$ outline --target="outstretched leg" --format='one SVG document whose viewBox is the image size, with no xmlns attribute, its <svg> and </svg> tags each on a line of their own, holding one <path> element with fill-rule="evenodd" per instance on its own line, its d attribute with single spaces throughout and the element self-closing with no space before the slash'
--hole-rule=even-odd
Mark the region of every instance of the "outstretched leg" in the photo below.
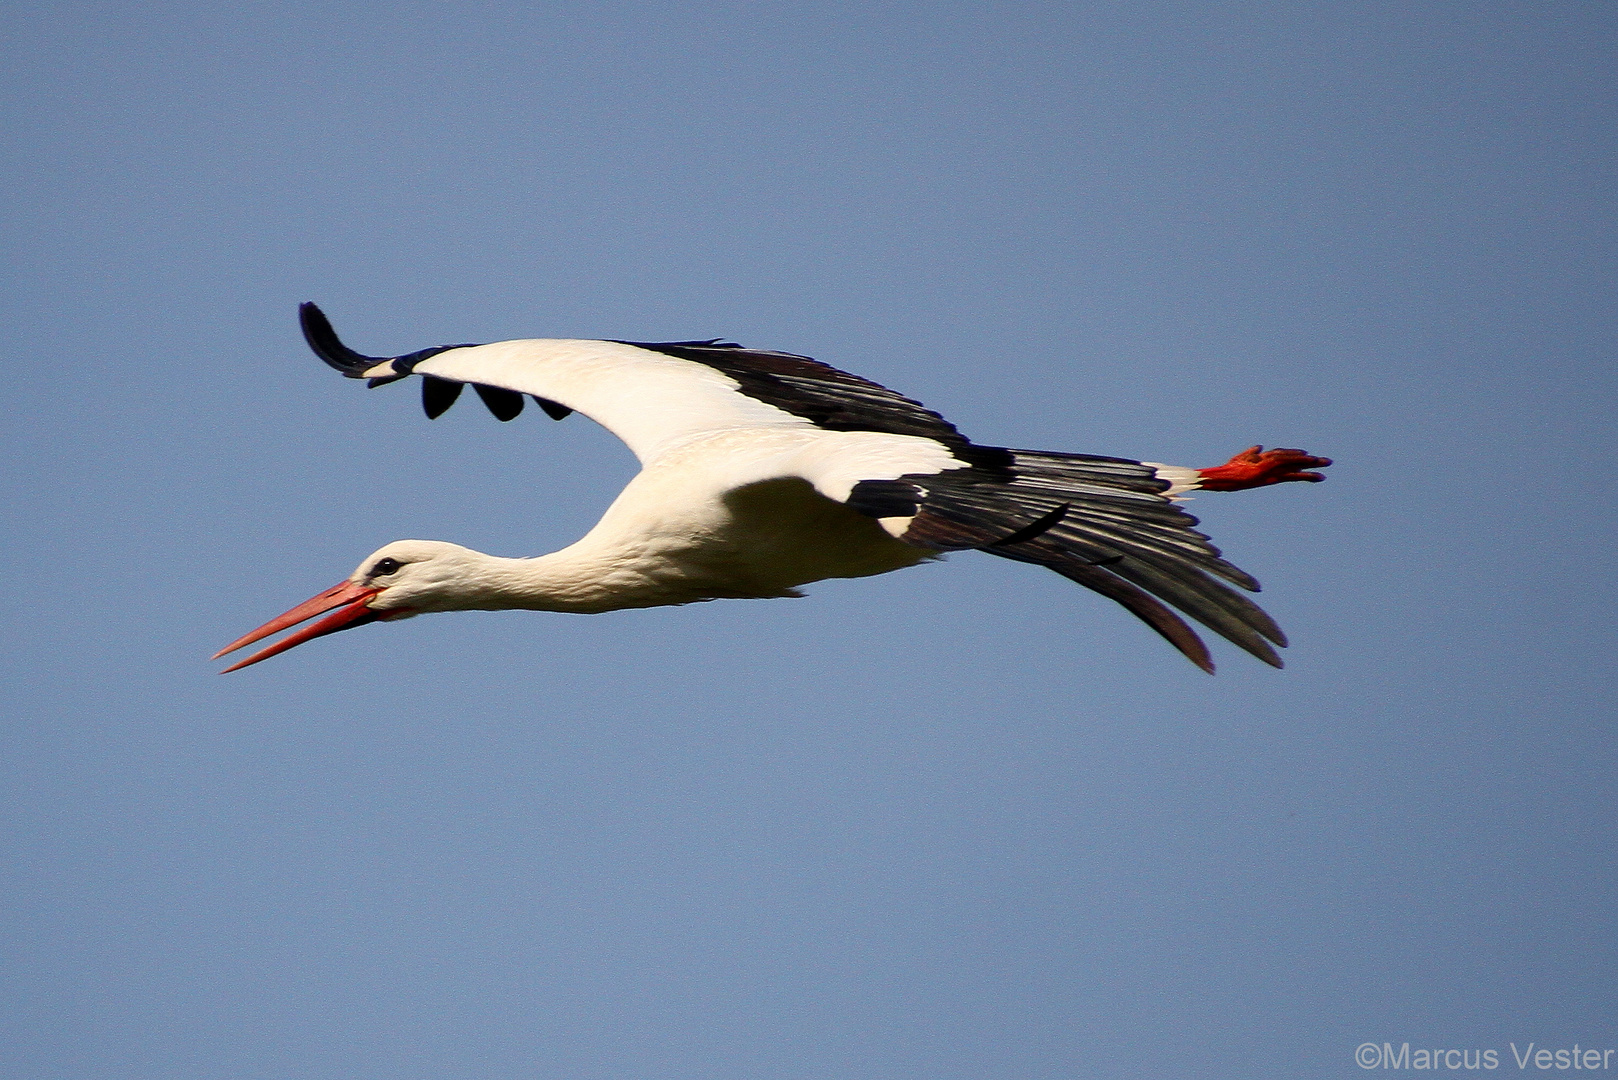
<svg viewBox="0 0 1618 1080">
<path fill-rule="evenodd" d="M 1277 448 L 1266 451 L 1260 446 L 1254 446 L 1234 456 L 1226 464 L 1198 470 L 1198 489 L 1206 491 L 1235 491 L 1293 481 L 1320 482 L 1326 478 L 1319 473 L 1305 470 L 1319 469 L 1332 465 L 1331 459 L 1313 456 L 1299 449 Z"/>
</svg>

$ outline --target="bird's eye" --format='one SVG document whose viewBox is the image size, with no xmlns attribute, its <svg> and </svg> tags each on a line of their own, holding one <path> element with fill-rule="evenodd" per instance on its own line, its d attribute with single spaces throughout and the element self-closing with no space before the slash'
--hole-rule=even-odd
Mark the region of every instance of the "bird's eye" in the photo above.
<svg viewBox="0 0 1618 1080">
<path fill-rule="evenodd" d="M 391 575 L 401 568 L 402 564 L 393 558 L 384 558 L 374 565 L 371 572 L 372 577 Z"/>
</svg>

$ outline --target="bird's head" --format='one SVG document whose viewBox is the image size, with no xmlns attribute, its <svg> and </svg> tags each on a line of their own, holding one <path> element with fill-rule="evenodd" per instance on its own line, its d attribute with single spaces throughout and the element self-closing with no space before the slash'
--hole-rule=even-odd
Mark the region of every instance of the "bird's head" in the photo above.
<svg viewBox="0 0 1618 1080">
<path fill-rule="evenodd" d="M 467 589 L 479 561 L 488 558 L 458 545 L 438 541 L 402 540 L 388 544 L 367 557 L 348 578 L 240 638 L 215 655 L 215 659 L 319 615 L 332 613 L 224 670 L 229 672 L 254 664 L 311 639 L 375 621 L 391 621 L 429 612 L 462 609 L 476 605 L 475 590 Z"/>
</svg>

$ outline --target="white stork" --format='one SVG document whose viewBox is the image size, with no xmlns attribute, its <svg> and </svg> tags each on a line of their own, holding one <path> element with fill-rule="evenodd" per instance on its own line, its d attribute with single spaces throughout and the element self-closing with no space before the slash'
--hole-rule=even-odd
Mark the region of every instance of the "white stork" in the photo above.
<svg viewBox="0 0 1618 1080">
<path fill-rule="evenodd" d="M 518 609 L 590 613 L 728 598 L 794 597 L 806 582 L 885 573 L 965 548 L 1044 566 L 1125 606 L 1207 672 L 1215 670 L 1206 646 L 1171 606 L 1274 667 L 1286 638 L 1270 616 L 1230 585 L 1257 592 L 1258 582 L 1224 559 L 1173 500 L 1187 490 L 1240 490 L 1290 481 L 1318 481 L 1329 460 L 1299 450 L 1250 448 L 1219 467 L 1196 469 L 1109 457 L 979 446 L 939 415 L 884 387 L 806 357 L 710 340 L 659 343 L 540 339 L 442 346 L 391 358 L 364 356 L 344 346 L 319 308 L 308 302 L 300 308 L 302 331 L 315 354 L 345 375 L 377 386 L 419 375 L 428 418 L 443 414 L 469 382 L 497 419 L 512 420 L 530 395 L 557 421 L 576 411 L 602 424 L 628 444 L 643 466 L 592 530 L 570 547 L 535 558 L 501 558 L 438 541 L 396 540 L 367 557 L 347 579 L 227 646 L 216 658 L 318 615 L 332 613 L 225 670 L 235 671 L 313 638 L 370 622 L 441 611 Z"/>
</svg>

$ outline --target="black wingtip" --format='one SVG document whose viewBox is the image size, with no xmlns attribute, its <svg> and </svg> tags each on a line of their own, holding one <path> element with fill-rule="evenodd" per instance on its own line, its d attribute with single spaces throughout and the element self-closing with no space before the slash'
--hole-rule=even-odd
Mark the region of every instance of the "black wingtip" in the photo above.
<svg viewBox="0 0 1618 1080">
<path fill-rule="evenodd" d="M 425 414 L 430 419 L 436 419 L 452 406 L 464 388 L 464 383 L 441 379 L 435 376 L 424 375 L 422 385 L 422 402 Z"/>
<path fill-rule="evenodd" d="M 312 302 L 304 302 L 299 307 L 300 325 L 304 336 L 312 351 L 328 365 L 350 377 L 360 378 L 364 371 L 388 359 L 384 357 L 371 357 L 358 353 L 344 345 L 336 334 L 329 320 L 317 305 Z"/>
<path fill-rule="evenodd" d="M 524 407 L 524 399 L 521 393 L 497 387 L 474 383 L 474 388 L 489 410 L 497 419 L 503 422 L 512 420 L 522 412 Z"/>
<path fill-rule="evenodd" d="M 553 420 L 560 421 L 573 413 L 573 409 L 554 401 L 535 395 L 531 395 L 544 412 Z"/>
</svg>

